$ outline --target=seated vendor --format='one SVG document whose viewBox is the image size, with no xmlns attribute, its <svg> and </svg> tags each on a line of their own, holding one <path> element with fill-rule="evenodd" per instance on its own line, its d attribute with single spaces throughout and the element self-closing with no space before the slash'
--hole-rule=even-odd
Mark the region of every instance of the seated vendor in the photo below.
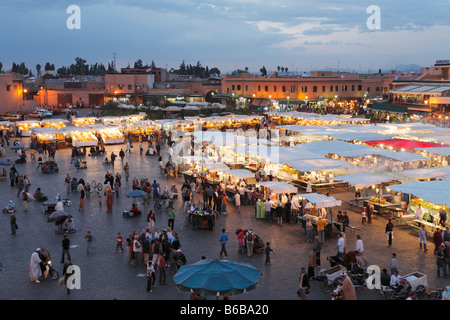
<svg viewBox="0 0 450 320">
<path fill-rule="evenodd" d="M 173 184 L 169 193 L 169 197 L 172 199 L 175 195 L 178 195 L 177 187 L 174 185 Z"/>
<path fill-rule="evenodd" d="M 91 147 L 90 150 L 90 154 L 92 155 L 96 153 L 96 151 L 94 147 Z"/>
<path fill-rule="evenodd" d="M 337 222 L 342 223 L 344 219 L 344 218 L 341 211 L 338 211 L 336 219 Z"/>
<path fill-rule="evenodd" d="M 40 188 L 37 188 L 37 189 L 34 194 L 33 197 L 38 200 L 42 198 L 41 197 L 45 196 L 42 194 L 44 193 L 42 193 Z"/>
<path fill-rule="evenodd" d="M 63 224 L 63 231 L 66 232 L 73 232 L 74 228 L 74 222 L 72 218 L 70 216 Z"/>
<path fill-rule="evenodd" d="M 139 214 L 141 213 L 140 210 L 139 210 L 137 205 L 133 203 L 131 207 L 131 212 L 135 214 Z"/>
</svg>

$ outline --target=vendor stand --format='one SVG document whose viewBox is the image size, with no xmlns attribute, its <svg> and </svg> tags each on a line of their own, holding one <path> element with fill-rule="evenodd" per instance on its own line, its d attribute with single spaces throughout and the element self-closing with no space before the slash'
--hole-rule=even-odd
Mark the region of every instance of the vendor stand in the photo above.
<svg viewBox="0 0 450 320">
<path fill-rule="evenodd" d="M 78 127 L 88 125 L 92 125 L 96 123 L 97 119 L 96 117 L 72 117 L 71 120 L 72 126 L 76 126 Z"/>
<path fill-rule="evenodd" d="M 445 228 L 439 224 L 440 218 L 439 212 L 442 207 L 446 215 L 446 221 L 445 226 L 448 226 L 449 219 L 450 195 L 450 181 L 443 180 L 441 181 L 425 181 L 408 183 L 392 186 L 390 186 L 391 190 L 402 193 L 409 197 L 407 212 L 407 215 L 411 216 L 414 215 L 412 220 L 408 221 L 408 225 L 417 229 L 423 224 L 430 235 L 438 228 L 443 229 Z M 420 203 L 422 210 L 422 217 L 416 217 L 415 213 Z"/>
<path fill-rule="evenodd" d="M 52 145 L 56 145 L 58 149 L 65 148 L 66 142 L 64 136 L 64 131 L 51 128 L 33 128 L 32 131 L 31 140 L 35 148 L 39 149 L 43 144 Z"/>
<path fill-rule="evenodd" d="M 14 136 L 14 129 L 13 127 L 14 125 L 15 124 L 9 121 L 0 121 L 0 129 L 5 136 L 12 137 Z"/>
<path fill-rule="evenodd" d="M 307 201 L 313 205 L 316 209 L 317 215 L 310 214 L 306 214 L 296 217 L 301 221 L 303 229 L 306 229 L 306 222 L 308 218 L 309 218 L 315 230 L 317 231 L 317 224 L 318 216 L 322 216 L 322 217 L 327 219 L 328 224 L 325 228 L 325 236 L 330 237 L 338 233 L 341 229 L 337 227 L 337 222 L 333 220 L 332 211 L 328 209 L 329 217 L 320 213 L 324 209 L 327 213 L 327 209 L 342 206 L 342 201 L 326 195 L 314 193 L 306 193 L 304 194 L 298 194 L 292 197 L 292 201 Z M 306 207 L 306 204 L 304 203 L 303 207 Z"/>
<path fill-rule="evenodd" d="M 262 197 L 263 201 L 258 201 L 255 207 L 255 214 L 256 218 L 265 219 L 265 202 L 268 200 L 271 204 L 271 217 L 277 217 L 277 210 L 281 210 L 281 215 L 290 215 L 290 212 L 285 212 L 285 204 L 288 200 L 288 196 L 298 193 L 298 188 L 286 182 L 280 181 L 267 181 L 265 182 L 261 182 L 256 184 L 256 189 L 260 188 L 262 193 Z"/>
<path fill-rule="evenodd" d="M 23 137 L 31 137 L 31 130 L 34 128 L 39 128 L 42 126 L 41 125 L 40 121 L 30 120 L 26 120 L 24 121 L 19 121 L 15 122 L 19 135 Z"/>
<path fill-rule="evenodd" d="M 98 129 L 97 133 L 99 134 L 104 144 L 121 144 L 125 142 L 125 137 L 123 133 L 117 128 L 110 127 L 106 127 L 104 128 Z"/>
<path fill-rule="evenodd" d="M 192 208 L 188 210 L 189 217 L 188 215 L 188 220 L 191 225 L 193 229 L 199 229 L 206 230 L 210 229 L 210 224 L 212 229 L 214 229 L 215 225 L 216 216 L 214 213 L 208 214 L 204 208 Z"/>
<path fill-rule="evenodd" d="M 242 169 L 231 169 L 223 173 L 223 179 L 226 185 L 225 190 L 227 197 L 231 198 L 235 196 L 236 192 L 239 192 L 242 198 L 241 199 L 242 204 L 248 203 L 252 189 L 249 187 L 256 184 L 255 174 L 250 171 Z"/>
<path fill-rule="evenodd" d="M 75 127 L 73 128 L 68 128 L 66 131 L 66 140 L 74 147 L 86 147 L 97 146 L 98 144 L 98 140 L 93 130 L 88 128 Z"/>
<path fill-rule="evenodd" d="M 60 119 L 46 119 L 48 120 L 43 120 L 40 122 L 41 126 L 47 128 L 51 128 L 59 130 L 61 129 L 64 130 L 67 126 L 68 120 Z"/>
</svg>

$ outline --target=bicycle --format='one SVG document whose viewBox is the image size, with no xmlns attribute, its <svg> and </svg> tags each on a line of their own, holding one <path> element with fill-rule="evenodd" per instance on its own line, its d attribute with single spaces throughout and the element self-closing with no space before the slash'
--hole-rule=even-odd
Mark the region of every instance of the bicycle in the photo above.
<svg viewBox="0 0 450 320">
<path fill-rule="evenodd" d="M 91 189 L 91 190 L 95 191 L 97 194 L 101 194 L 100 193 L 103 189 L 103 185 L 100 183 L 96 183 L 95 179 L 94 181 L 93 179 L 90 185 Z"/>
<path fill-rule="evenodd" d="M 155 212 L 162 212 L 163 209 L 167 209 L 173 206 L 173 200 L 164 198 L 165 199 L 158 198 L 153 199 L 155 200 L 154 208 Z"/>
</svg>

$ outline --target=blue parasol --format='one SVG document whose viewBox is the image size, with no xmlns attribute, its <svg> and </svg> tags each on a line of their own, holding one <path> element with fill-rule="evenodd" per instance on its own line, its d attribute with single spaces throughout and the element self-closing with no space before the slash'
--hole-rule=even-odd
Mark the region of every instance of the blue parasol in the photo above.
<svg viewBox="0 0 450 320">
<path fill-rule="evenodd" d="M 127 197 L 135 198 L 139 197 L 143 197 L 147 196 L 147 193 L 141 190 L 137 189 L 134 190 L 126 194 Z"/>
<path fill-rule="evenodd" d="M 25 146 L 21 145 L 15 145 L 10 148 L 14 150 L 21 149 L 25 149 Z"/>
<path fill-rule="evenodd" d="M 0 165 L 11 165 L 11 162 L 10 162 L 6 160 L 0 159 Z"/>
<path fill-rule="evenodd" d="M 237 262 L 229 260 L 204 259 L 194 264 L 182 266 L 180 268 L 173 278 L 178 290 L 183 291 L 193 291 L 198 294 L 209 295 L 232 295 L 242 293 L 256 288 L 262 273 L 250 264 Z"/>
</svg>

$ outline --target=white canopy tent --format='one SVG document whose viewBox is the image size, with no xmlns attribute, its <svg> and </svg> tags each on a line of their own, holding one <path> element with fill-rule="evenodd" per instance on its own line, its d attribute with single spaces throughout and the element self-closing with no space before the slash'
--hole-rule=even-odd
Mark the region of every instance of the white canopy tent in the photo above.
<svg viewBox="0 0 450 320">
<path fill-rule="evenodd" d="M 227 170 L 225 173 L 230 176 L 231 176 L 231 178 L 236 180 L 243 179 L 248 179 L 256 177 L 254 176 L 256 175 L 252 172 L 248 170 L 240 169 L 230 169 L 232 170 Z"/>
<path fill-rule="evenodd" d="M 415 150 L 428 152 L 429 153 L 437 155 L 446 156 L 450 156 L 450 147 L 433 147 L 431 148 L 416 148 Z"/>
<path fill-rule="evenodd" d="M 217 163 L 204 163 L 203 165 L 204 169 L 209 171 L 210 172 L 218 172 L 230 170 L 230 169 L 226 164 L 219 162 L 215 162 Z"/>
<path fill-rule="evenodd" d="M 296 193 L 298 192 L 298 188 L 286 182 L 280 181 L 268 181 L 266 182 L 260 182 L 259 185 L 260 186 L 267 188 L 273 193 L 276 194 L 282 194 L 286 193 L 289 194 Z"/>
<path fill-rule="evenodd" d="M 396 185 L 390 186 L 389 188 L 394 191 L 413 195 L 431 203 L 438 205 L 443 205 L 450 206 L 450 180 L 443 180 L 441 181 L 428 181 L 414 182 Z"/>
<path fill-rule="evenodd" d="M 315 159 L 303 159 L 292 161 L 289 165 L 294 168 L 300 172 L 335 170 L 338 169 L 356 169 L 356 167 L 349 163 L 345 161 L 335 159 L 325 158 L 319 158 Z"/>
<path fill-rule="evenodd" d="M 292 201 L 294 201 L 298 199 L 305 199 L 309 201 L 310 203 L 315 204 L 316 208 L 326 208 L 340 206 L 342 205 L 342 201 L 338 200 L 333 197 L 315 193 L 308 193 L 304 194 L 298 194 L 293 196 Z"/>
<path fill-rule="evenodd" d="M 352 174 L 334 177 L 336 181 L 344 181 L 349 183 L 358 189 L 368 188 L 374 185 L 378 185 L 395 179 L 391 177 L 386 175 L 378 175 L 367 173 L 355 173 L 357 174 Z"/>
<path fill-rule="evenodd" d="M 450 180 L 450 166 L 446 166 L 444 167 L 433 167 L 416 169 L 408 170 L 396 173 L 396 177 L 403 183 L 411 182 L 416 181 L 428 179 L 435 179 Z"/>
</svg>

